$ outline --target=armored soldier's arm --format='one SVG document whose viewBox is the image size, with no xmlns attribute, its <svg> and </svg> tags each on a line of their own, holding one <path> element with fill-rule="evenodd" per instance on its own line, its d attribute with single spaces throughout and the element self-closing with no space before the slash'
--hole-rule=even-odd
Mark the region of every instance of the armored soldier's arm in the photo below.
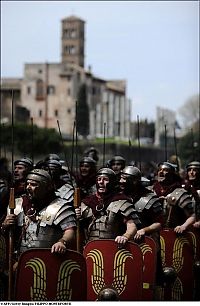
<svg viewBox="0 0 200 306">
<path fill-rule="evenodd" d="M 17 215 L 13 214 L 8 214 L 5 218 L 3 222 L 2 223 L 1 227 L 1 231 L 4 232 L 8 229 L 10 228 L 10 226 L 16 225 L 17 219 Z"/>
<path fill-rule="evenodd" d="M 60 227 L 63 231 L 63 235 L 59 240 L 59 241 L 54 244 L 51 249 L 51 252 L 54 253 L 54 252 L 63 253 L 66 251 L 66 247 L 71 244 L 71 243 L 75 238 L 76 218 L 74 210 L 72 206 L 65 202 L 64 202 L 63 206 L 61 201 L 61 203 L 61 207 L 57 213 L 54 220 L 54 224 Z"/>
<path fill-rule="evenodd" d="M 193 214 L 193 215 L 186 219 L 186 221 L 181 225 L 174 228 L 174 231 L 177 233 L 182 233 L 187 230 L 189 226 L 193 224 L 195 221 L 195 214 Z"/>
<path fill-rule="evenodd" d="M 126 222 L 126 231 L 122 236 L 118 236 L 115 238 L 115 242 L 116 242 L 120 245 L 124 245 L 127 241 L 133 238 L 137 230 L 137 228 L 133 220 L 131 219 Z"/>
<path fill-rule="evenodd" d="M 193 227 L 198 228 L 200 228 L 200 221 L 196 221 L 193 225 Z"/>
<path fill-rule="evenodd" d="M 138 230 L 134 237 L 134 240 L 139 240 L 146 235 L 149 235 L 155 232 L 156 232 L 160 231 L 162 227 L 161 224 L 162 223 L 154 223 L 146 227 L 142 228 Z"/>
<path fill-rule="evenodd" d="M 81 219 L 90 218 L 92 216 L 92 212 L 91 208 L 90 208 L 82 202 L 81 203 L 80 207 L 75 209 L 75 211 L 77 219 Z"/>
<path fill-rule="evenodd" d="M 75 237 L 75 229 L 73 228 L 69 228 L 65 230 L 62 238 L 52 246 L 51 251 L 51 253 L 57 252 L 58 253 L 65 253 L 66 250 L 68 245 L 72 242 L 74 241 Z"/>
<path fill-rule="evenodd" d="M 162 227 L 161 228 L 161 223 L 156 222 L 152 224 L 147 227 L 144 228 L 145 234 L 146 235 L 152 234 L 152 233 L 156 231 L 160 231 Z"/>
</svg>

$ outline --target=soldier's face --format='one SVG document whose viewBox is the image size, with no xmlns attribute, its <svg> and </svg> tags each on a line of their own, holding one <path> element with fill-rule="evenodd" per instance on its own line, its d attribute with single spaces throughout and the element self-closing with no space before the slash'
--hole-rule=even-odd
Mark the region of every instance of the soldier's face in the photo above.
<svg viewBox="0 0 200 306">
<path fill-rule="evenodd" d="M 14 173 L 14 180 L 17 181 L 25 179 L 26 175 L 26 167 L 23 165 L 17 164 L 16 166 L 15 164 Z"/>
<path fill-rule="evenodd" d="M 157 179 L 159 182 L 163 182 L 168 180 L 170 177 L 171 173 L 170 169 L 162 165 L 161 165 L 158 170 Z"/>
<path fill-rule="evenodd" d="M 123 191 L 125 190 L 127 183 L 127 176 L 123 174 L 121 174 L 120 179 L 120 190 Z"/>
<path fill-rule="evenodd" d="M 49 173 L 51 177 L 56 179 L 57 178 L 58 178 L 60 173 L 60 169 L 56 167 L 52 166 L 54 165 L 49 165 L 49 166 L 44 168 L 44 170 L 45 170 Z"/>
<path fill-rule="evenodd" d="M 197 179 L 198 174 L 198 170 L 194 168 L 189 168 L 187 172 L 188 176 L 189 181 L 190 180 L 194 180 Z"/>
<path fill-rule="evenodd" d="M 129 175 L 122 173 L 120 177 L 120 190 L 126 193 L 126 192 L 130 192 L 134 190 L 135 190 L 135 186 L 137 185 L 137 180 L 132 177 L 129 176 Z"/>
<path fill-rule="evenodd" d="M 26 188 L 27 194 L 30 200 L 35 199 L 39 199 L 43 198 L 43 197 L 45 193 L 44 187 L 39 182 L 31 180 L 27 180 L 26 184 Z"/>
<path fill-rule="evenodd" d="M 97 190 L 99 194 L 103 194 L 108 192 L 108 185 L 110 181 L 108 176 L 102 175 L 100 176 L 98 176 L 96 180 Z"/>
<path fill-rule="evenodd" d="M 121 163 L 116 161 L 111 164 L 111 168 L 116 174 L 120 173 L 120 172 L 122 169 L 123 168 Z"/>
<path fill-rule="evenodd" d="M 88 176 L 90 172 L 91 166 L 87 163 L 82 163 L 80 166 L 80 172 L 82 176 Z"/>
</svg>

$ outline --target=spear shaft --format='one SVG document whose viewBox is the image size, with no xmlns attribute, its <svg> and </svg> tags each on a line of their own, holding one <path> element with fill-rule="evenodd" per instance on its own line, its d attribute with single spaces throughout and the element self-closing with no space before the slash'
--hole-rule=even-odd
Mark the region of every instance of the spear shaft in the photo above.
<svg viewBox="0 0 200 306">
<path fill-rule="evenodd" d="M 103 133 L 104 137 L 103 142 L 103 168 L 105 164 L 105 138 L 106 128 L 106 124 L 104 121 L 104 126 Z"/>
<path fill-rule="evenodd" d="M 138 154 L 139 168 L 141 172 L 141 153 L 140 138 L 140 126 L 139 117 L 137 114 L 137 131 L 138 145 Z"/>
<path fill-rule="evenodd" d="M 14 244 L 14 237 L 13 226 L 11 226 L 9 230 L 9 249 L 8 270 L 8 274 L 9 272 L 8 279 L 8 300 L 12 300 L 13 298 L 13 283 L 14 285 L 13 278 L 13 264 Z M 13 177 L 14 166 L 13 168 L 14 160 L 14 92 L 12 89 L 12 97 L 11 102 L 12 106 L 11 107 L 11 132 L 12 150 L 12 175 Z M 14 214 L 15 205 L 14 190 L 14 184 L 12 179 L 12 188 L 10 188 L 10 193 L 9 204 L 10 214 Z"/>
</svg>

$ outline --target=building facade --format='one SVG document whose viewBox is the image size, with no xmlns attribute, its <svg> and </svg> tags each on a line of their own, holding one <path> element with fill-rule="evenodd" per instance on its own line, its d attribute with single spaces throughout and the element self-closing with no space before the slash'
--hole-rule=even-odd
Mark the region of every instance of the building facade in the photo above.
<svg viewBox="0 0 200 306">
<path fill-rule="evenodd" d="M 27 109 L 29 116 L 38 127 L 51 128 L 57 129 L 59 123 L 62 133 L 66 137 L 72 137 L 76 103 L 79 90 L 82 84 L 85 84 L 87 89 L 87 101 L 89 108 L 89 138 L 104 137 L 104 125 L 106 124 L 106 137 L 114 137 L 122 139 L 129 139 L 130 135 L 131 100 L 126 97 L 126 80 L 106 80 L 96 77 L 91 71 L 84 68 L 84 48 L 85 22 L 75 16 L 71 16 L 62 20 L 61 47 L 61 63 L 26 63 L 24 66 L 24 72 L 23 79 L 15 80 L 15 84 L 18 80 L 18 100 L 14 103 L 22 109 Z M 9 102 L 9 95 L 4 99 L 9 82 L 9 90 L 15 89 L 9 79 L 1 79 L 2 105 L 3 110 Z M 2 118 L 9 115 L 2 111 Z"/>
</svg>

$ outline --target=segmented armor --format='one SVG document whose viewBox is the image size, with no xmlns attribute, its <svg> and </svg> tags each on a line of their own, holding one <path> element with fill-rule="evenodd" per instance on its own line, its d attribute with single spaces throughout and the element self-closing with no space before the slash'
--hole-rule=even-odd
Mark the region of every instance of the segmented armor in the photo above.
<svg viewBox="0 0 200 306">
<path fill-rule="evenodd" d="M 196 201 L 195 206 L 196 204 L 195 208 L 196 218 L 198 222 L 200 219 L 200 188 L 198 191 L 197 189 L 198 198 L 199 196 L 199 201 Z"/>
<path fill-rule="evenodd" d="M 126 227 L 123 219 L 132 219 L 136 225 L 140 224 L 138 217 L 131 203 L 126 200 L 118 200 L 110 203 L 106 209 L 102 208 L 99 212 L 98 217 L 94 217 L 88 228 L 88 240 L 105 239 L 115 239 L 117 235 L 122 235 L 126 231 Z M 85 213 L 87 209 L 88 214 L 92 212 L 86 208 Z"/>
<path fill-rule="evenodd" d="M 63 231 L 68 228 L 76 226 L 75 213 L 71 205 L 67 203 L 62 199 L 58 198 L 53 201 L 46 207 L 39 212 L 34 219 L 24 215 L 24 213 L 20 213 L 18 220 L 18 225 L 23 227 L 23 232 L 20 253 L 30 248 L 49 248 L 57 241 L 62 237 Z"/>
<path fill-rule="evenodd" d="M 176 188 L 176 189 L 165 197 L 164 204 L 164 209 L 166 222 L 166 226 L 169 227 L 175 227 L 180 224 L 184 223 L 185 219 L 192 215 L 194 212 L 194 206 L 195 206 L 193 198 L 187 191 L 182 188 Z"/>
<path fill-rule="evenodd" d="M 58 189 L 56 190 L 55 194 L 59 197 L 67 201 L 68 202 L 72 202 L 73 200 L 74 193 L 74 189 L 72 185 L 65 183 L 67 184 L 65 184 Z"/>
<path fill-rule="evenodd" d="M 158 197 L 153 193 L 150 193 L 140 198 L 134 205 L 135 208 L 138 213 L 142 212 L 144 209 L 149 210 L 151 207 L 155 213 L 158 213 L 162 211 L 162 206 Z"/>
</svg>

